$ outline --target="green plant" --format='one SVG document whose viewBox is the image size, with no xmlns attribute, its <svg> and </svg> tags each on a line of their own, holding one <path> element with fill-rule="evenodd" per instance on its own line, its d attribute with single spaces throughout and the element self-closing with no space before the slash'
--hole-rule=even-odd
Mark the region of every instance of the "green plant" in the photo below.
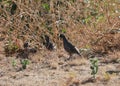
<svg viewBox="0 0 120 86">
<path fill-rule="evenodd" d="M 29 60 L 27 59 L 23 59 L 25 60 L 21 60 L 22 68 L 22 69 L 26 69 L 27 65 L 29 64 Z"/>
<path fill-rule="evenodd" d="M 62 33 L 66 33 L 66 29 L 64 27 L 62 30 Z"/>
<path fill-rule="evenodd" d="M 50 9 L 50 7 L 48 3 L 44 3 L 43 5 L 42 3 L 42 7 L 46 10 L 49 11 Z"/>
<path fill-rule="evenodd" d="M 15 67 L 16 65 L 16 61 L 14 60 L 12 60 L 12 66 Z"/>
<path fill-rule="evenodd" d="M 98 59 L 96 58 L 94 58 L 90 60 L 91 64 L 90 69 L 91 67 L 92 73 L 91 71 L 91 75 L 93 75 L 94 80 L 95 78 L 95 77 L 98 71 Z"/>
</svg>

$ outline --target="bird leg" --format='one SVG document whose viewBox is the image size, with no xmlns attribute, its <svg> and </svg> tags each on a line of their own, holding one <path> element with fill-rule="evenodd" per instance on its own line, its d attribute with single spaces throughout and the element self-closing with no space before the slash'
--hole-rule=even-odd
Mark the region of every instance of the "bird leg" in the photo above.
<svg viewBox="0 0 120 86">
<path fill-rule="evenodd" d="M 69 52 L 69 58 L 68 56 L 67 60 L 71 60 L 72 56 L 71 52 L 70 54 Z"/>
</svg>

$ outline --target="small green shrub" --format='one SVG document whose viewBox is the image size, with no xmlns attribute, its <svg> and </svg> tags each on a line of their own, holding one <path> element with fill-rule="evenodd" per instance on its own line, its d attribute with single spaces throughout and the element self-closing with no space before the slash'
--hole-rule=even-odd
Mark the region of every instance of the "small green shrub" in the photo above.
<svg viewBox="0 0 120 86">
<path fill-rule="evenodd" d="M 12 60 L 12 66 L 15 67 L 17 63 L 16 62 L 15 60 Z"/>
<path fill-rule="evenodd" d="M 66 29 L 64 27 L 62 30 L 62 33 L 66 33 Z"/>
<path fill-rule="evenodd" d="M 42 7 L 47 11 L 51 10 L 50 9 L 50 8 L 49 4 L 45 3 L 41 5 L 43 6 Z"/>
<path fill-rule="evenodd" d="M 91 67 L 92 73 L 91 71 L 91 75 L 93 75 L 94 80 L 95 78 L 95 77 L 98 71 L 98 59 L 96 58 L 94 58 L 90 60 L 91 64 L 90 69 Z"/>
<path fill-rule="evenodd" d="M 23 59 L 25 60 L 21 60 L 22 68 L 22 69 L 26 69 L 27 65 L 29 64 L 29 60 L 27 59 Z"/>
</svg>

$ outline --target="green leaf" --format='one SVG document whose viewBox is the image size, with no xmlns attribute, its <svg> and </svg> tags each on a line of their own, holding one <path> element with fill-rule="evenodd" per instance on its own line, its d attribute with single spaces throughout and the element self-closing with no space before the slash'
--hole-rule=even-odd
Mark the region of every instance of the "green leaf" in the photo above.
<svg viewBox="0 0 120 86">
<path fill-rule="evenodd" d="M 62 30 L 62 33 L 66 33 L 66 29 L 64 27 Z"/>
<path fill-rule="evenodd" d="M 46 10 L 49 11 L 50 9 L 50 8 L 49 4 L 45 3 L 41 5 L 43 6 L 42 7 Z"/>
<path fill-rule="evenodd" d="M 16 61 L 14 59 L 12 62 L 12 66 L 15 67 L 16 65 Z"/>
<path fill-rule="evenodd" d="M 90 67 L 91 71 L 91 75 L 93 75 L 94 79 L 96 74 L 97 74 L 98 70 L 98 59 L 96 58 L 92 58 L 94 59 L 90 59 L 91 65 Z"/>
<path fill-rule="evenodd" d="M 22 67 L 23 69 L 27 69 L 26 68 L 29 63 L 29 60 L 27 59 L 25 59 L 21 61 Z"/>
</svg>

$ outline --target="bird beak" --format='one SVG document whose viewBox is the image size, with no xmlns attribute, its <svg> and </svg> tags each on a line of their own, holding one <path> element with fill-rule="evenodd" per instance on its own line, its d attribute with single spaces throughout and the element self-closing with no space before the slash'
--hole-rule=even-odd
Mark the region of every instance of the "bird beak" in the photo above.
<svg viewBox="0 0 120 86">
<path fill-rule="evenodd" d="M 60 36 L 60 34 L 57 34 L 57 38 L 60 39 L 61 39 Z"/>
<path fill-rule="evenodd" d="M 58 34 L 58 37 L 60 37 L 60 34 Z"/>
</svg>

